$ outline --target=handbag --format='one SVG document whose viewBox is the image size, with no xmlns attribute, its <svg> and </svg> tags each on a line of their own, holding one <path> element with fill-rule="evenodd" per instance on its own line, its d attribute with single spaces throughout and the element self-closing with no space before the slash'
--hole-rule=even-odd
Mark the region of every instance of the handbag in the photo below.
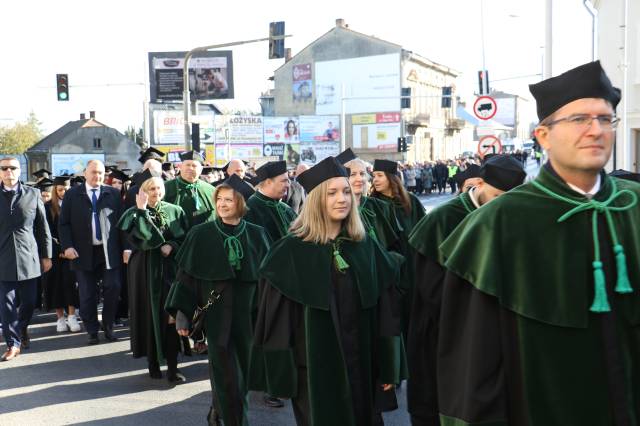
<svg viewBox="0 0 640 426">
<path fill-rule="evenodd" d="M 218 292 L 215 289 L 211 291 L 206 304 L 202 307 L 197 306 L 193 314 L 191 322 L 192 326 L 189 336 L 194 339 L 199 338 L 203 335 L 203 330 L 205 325 L 206 311 L 219 300 L 222 294 L 222 291 Z"/>
</svg>

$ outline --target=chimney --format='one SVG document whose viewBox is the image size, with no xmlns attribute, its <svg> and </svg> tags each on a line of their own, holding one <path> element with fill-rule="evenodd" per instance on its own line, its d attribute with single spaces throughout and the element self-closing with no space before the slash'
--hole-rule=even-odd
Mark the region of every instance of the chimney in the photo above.
<svg viewBox="0 0 640 426">
<path fill-rule="evenodd" d="M 340 19 L 336 19 L 336 27 L 344 28 L 348 27 L 347 26 L 344 19 L 338 18 Z"/>
<path fill-rule="evenodd" d="M 89 115 L 91 119 L 95 119 L 95 111 L 89 111 Z"/>
<path fill-rule="evenodd" d="M 80 116 L 80 120 L 85 120 L 86 118 L 85 114 L 83 113 L 81 113 Z"/>
<path fill-rule="evenodd" d="M 292 57 L 291 52 L 291 48 L 286 48 L 285 51 L 285 63 L 289 61 L 291 58 Z"/>
</svg>

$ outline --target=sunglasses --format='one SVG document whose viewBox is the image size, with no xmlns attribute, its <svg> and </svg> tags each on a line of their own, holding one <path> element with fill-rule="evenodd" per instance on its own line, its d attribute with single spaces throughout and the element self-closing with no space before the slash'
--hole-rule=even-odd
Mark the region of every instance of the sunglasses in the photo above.
<svg viewBox="0 0 640 426">
<path fill-rule="evenodd" d="M 15 166 L 0 166 L 0 170 L 5 171 L 10 170 L 14 171 L 19 169 L 19 167 Z"/>
</svg>

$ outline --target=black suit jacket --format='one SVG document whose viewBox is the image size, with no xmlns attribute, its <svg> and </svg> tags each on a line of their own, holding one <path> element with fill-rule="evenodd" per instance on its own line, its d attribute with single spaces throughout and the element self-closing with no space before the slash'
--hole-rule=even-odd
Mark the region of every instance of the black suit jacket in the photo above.
<svg viewBox="0 0 640 426">
<path fill-rule="evenodd" d="M 40 258 L 52 258 L 52 242 L 48 224 L 46 220 L 44 207 L 39 190 L 24 185 L 19 182 L 19 189 L 12 201 L 0 190 L 0 281 L 21 281 L 35 278 L 41 275 Z"/>
<path fill-rule="evenodd" d="M 58 223 L 60 243 L 62 251 L 72 247 L 78 252 L 79 257 L 71 261 L 71 270 L 94 271 L 92 224 L 93 217 L 92 212 L 92 204 L 86 190 L 86 186 L 82 184 L 71 188 L 66 192 L 62 204 Z M 121 193 L 113 187 L 102 185 L 99 198 L 97 203 L 98 215 L 102 218 L 101 223 L 102 239 L 106 252 L 105 257 L 108 269 L 119 268 L 122 264 L 122 253 L 120 235 L 117 224 L 122 211 Z"/>
</svg>

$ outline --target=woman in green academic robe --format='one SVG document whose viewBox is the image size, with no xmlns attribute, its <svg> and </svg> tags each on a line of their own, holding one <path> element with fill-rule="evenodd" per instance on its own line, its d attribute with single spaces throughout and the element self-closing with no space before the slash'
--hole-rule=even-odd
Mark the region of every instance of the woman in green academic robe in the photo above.
<svg viewBox="0 0 640 426">
<path fill-rule="evenodd" d="M 245 200 L 254 192 L 251 186 L 234 174 L 215 188 L 214 196 L 216 220 L 193 226 L 176 257 L 179 269 L 177 281 L 173 288 L 166 304 L 166 309 L 177 317 L 176 327 L 182 336 L 189 335 L 190 321 L 197 306 L 203 307 L 210 299 L 213 303 L 205 311 L 205 322 L 213 403 L 208 416 L 209 423 L 236 426 L 247 425 L 248 394 L 248 373 L 253 326 L 254 296 L 258 279 L 258 268 L 269 247 L 269 238 L 262 227 L 246 222 L 243 218 L 247 210 Z"/>
<path fill-rule="evenodd" d="M 177 367 L 177 356 L 180 349 L 180 339 L 175 328 L 175 319 L 166 313 L 163 306 L 175 277 L 176 269 L 174 256 L 188 229 L 188 222 L 183 210 L 178 206 L 162 201 L 164 194 L 164 181 L 158 177 L 153 177 L 143 182 L 136 196 L 136 206 L 125 211 L 118 224 L 119 228 L 125 233 L 133 249 L 128 268 L 129 280 L 131 347 L 134 358 L 147 356 L 150 378 L 158 379 L 162 377 L 160 366 L 167 362 L 167 379 L 171 382 L 178 382 L 186 380 Z"/>
<path fill-rule="evenodd" d="M 415 251 L 408 243 L 409 236 L 414 227 L 425 214 L 425 209 L 417 197 L 407 192 L 399 179 L 397 168 L 397 162 L 393 161 L 375 159 L 373 170 L 373 188 L 371 197 L 386 201 L 392 205 L 401 228 L 400 237 L 401 253 L 405 256 L 406 260 L 402 270 L 401 285 L 403 292 L 403 333 L 407 333 L 415 276 L 413 266 L 415 262 Z"/>
<path fill-rule="evenodd" d="M 386 390 L 399 380 L 399 354 L 392 342 L 399 338 L 400 326 L 394 309 L 398 264 L 376 241 L 368 236 L 358 214 L 345 169 L 331 156 L 297 177 L 308 195 L 300 215 L 292 225 L 289 234 L 273 245 L 260 268 L 260 299 L 254 341 L 251 376 L 251 389 L 267 391 L 273 396 L 291 398 L 297 425 L 333 425 L 350 426 L 375 424 L 377 415 L 374 403 L 376 386 L 384 386 Z"/>
</svg>

